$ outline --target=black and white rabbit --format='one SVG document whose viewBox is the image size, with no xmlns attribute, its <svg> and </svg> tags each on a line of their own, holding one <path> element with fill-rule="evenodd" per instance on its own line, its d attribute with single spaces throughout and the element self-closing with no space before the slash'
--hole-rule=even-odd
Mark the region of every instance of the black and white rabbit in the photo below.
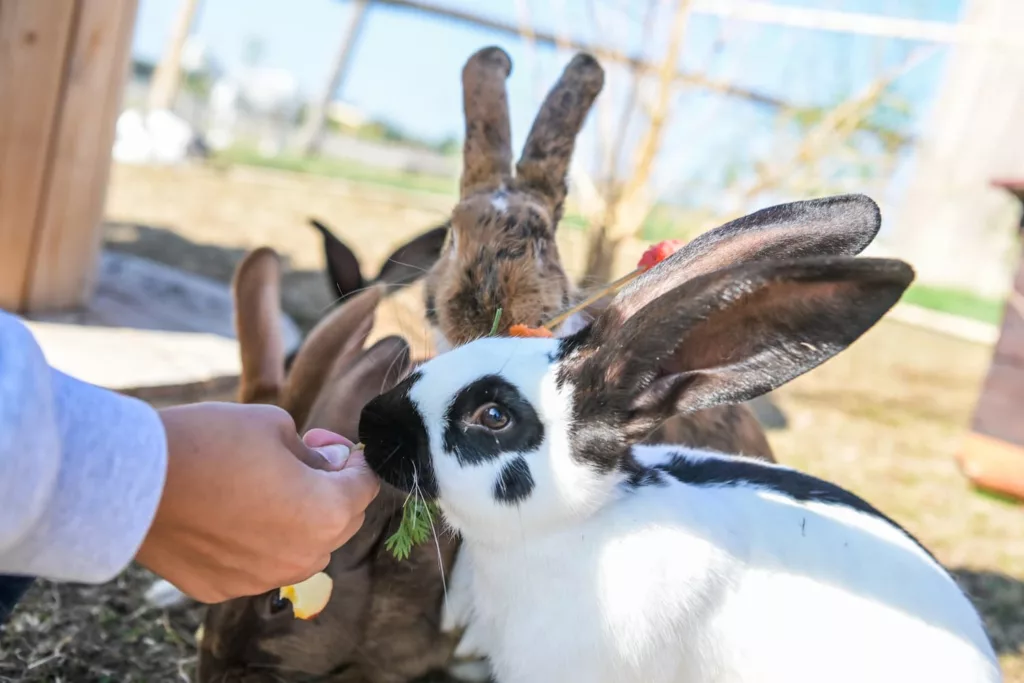
<svg viewBox="0 0 1024 683">
<path fill-rule="evenodd" d="M 679 447 L 633 445 L 668 415 L 756 397 L 819 365 L 854 342 L 897 302 L 915 275 L 903 261 L 838 257 L 744 263 L 688 278 L 679 252 L 623 290 L 590 326 L 565 339 L 484 338 L 437 357 L 363 409 L 359 429 L 368 460 L 384 481 L 435 500 L 464 543 L 449 588 L 449 618 L 468 626 L 463 645 L 488 656 L 498 683 L 692 683 L 754 681 L 766 683 L 949 681 L 959 683 L 1001 681 L 998 663 L 975 608 L 936 559 L 908 533 L 860 498 L 837 486 L 779 465 Z"/>
</svg>

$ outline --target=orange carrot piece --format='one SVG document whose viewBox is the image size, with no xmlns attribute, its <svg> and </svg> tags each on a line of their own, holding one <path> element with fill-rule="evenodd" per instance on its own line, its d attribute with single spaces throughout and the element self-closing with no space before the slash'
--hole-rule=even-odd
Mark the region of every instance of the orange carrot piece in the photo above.
<svg viewBox="0 0 1024 683">
<path fill-rule="evenodd" d="M 511 326 L 509 330 L 509 336 L 515 337 L 534 338 L 550 338 L 554 336 L 552 332 L 544 327 L 536 328 L 532 328 L 528 326 L 520 324 L 516 324 Z"/>
</svg>

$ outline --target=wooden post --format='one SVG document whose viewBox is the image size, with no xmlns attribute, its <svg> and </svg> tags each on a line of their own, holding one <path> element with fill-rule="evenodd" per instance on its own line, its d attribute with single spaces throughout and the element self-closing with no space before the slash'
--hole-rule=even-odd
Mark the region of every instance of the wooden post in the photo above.
<svg viewBox="0 0 1024 683">
<path fill-rule="evenodd" d="M 958 455 L 958 463 L 967 477 L 983 488 L 1024 500 L 1024 385 L 1024 254 L 1022 252 L 1013 286 L 1007 298 L 1000 334 L 976 408 L 971 430 Z M 1008 190 L 1024 204 L 1024 180 L 993 183 L 998 187 Z M 1024 214 L 1019 225 L 1024 238 Z"/>
<path fill-rule="evenodd" d="M 4 0 L 0 5 L 0 101 L 6 104 L 0 108 L 0 308 L 28 312 L 78 307 L 90 297 L 98 264 L 101 222 L 115 129 L 126 73 L 138 0 Z"/>
<path fill-rule="evenodd" d="M 172 109 L 177 94 L 181 78 L 181 55 L 191 31 L 199 6 L 199 0 L 181 0 L 182 3 L 170 38 L 163 54 L 154 72 L 148 96 L 148 110 Z"/>
<path fill-rule="evenodd" d="M 307 111 L 307 119 L 300 133 L 298 146 L 304 155 L 318 154 L 329 107 L 340 88 L 347 71 L 359 35 L 365 22 L 366 12 L 369 6 L 369 0 L 356 0 L 352 7 L 352 13 L 330 72 L 328 80 L 320 97 Z"/>
</svg>

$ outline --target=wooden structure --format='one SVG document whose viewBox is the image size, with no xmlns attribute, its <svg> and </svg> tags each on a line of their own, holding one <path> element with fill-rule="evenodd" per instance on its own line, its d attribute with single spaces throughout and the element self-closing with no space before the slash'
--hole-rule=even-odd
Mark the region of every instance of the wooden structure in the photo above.
<svg viewBox="0 0 1024 683">
<path fill-rule="evenodd" d="M 103 213 L 115 131 L 127 73 L 138 0 L 0 0 L 0 129 L 0 309 L 21 313 L 53 367 L 89 382 L 154 401 L 178 401 L 230 394 L 239 373 L 239 352 L 232 322 L 232 300 L 228 286 L 143 259 L 101 251 Z M 281 319 L 289 351 L 299 343 L 299 331 L 288 318 Z M 180 24 L 186 28 L 197 1 L 191 0 Z M 163 91 L 173 92 L 174 73 Z"/>
<path fill-rule="evenodd" d="M 1008 296 L 999 339 L 996 344 L 992 361 L 976 409 L 971 432 L 966 439 L 958 456 L 958 462 L 965 475 L 982 488 L 1024 500 L 1024 252 L 1022 252 L 1013 287 Z M 1016 181 L 997 181 L 993 185 L 1009 191 L 1024 205 L 1024 180 Z M 1020 222 L 1020 235 L 1024 238 L 1024 214 Z"/>
<path fill-rule="evenodd" d="M 101 221 L 116 123 L 126 76 L 138 0 L 1 0 L 0 5 L 0 145 L 0 309 L 28 312 L 67 309 L 84 305 L 93 290 L 98 266 Z"/>
</svg>

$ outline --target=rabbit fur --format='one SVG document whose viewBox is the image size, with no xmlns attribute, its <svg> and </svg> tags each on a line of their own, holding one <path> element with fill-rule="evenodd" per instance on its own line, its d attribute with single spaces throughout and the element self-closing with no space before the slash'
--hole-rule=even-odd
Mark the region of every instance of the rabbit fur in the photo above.
<svg viewBox="0 0 1024 683">
<path fill-rule="evenodd" d="M 941 681 L 982 683 L 1001 680 L 997 661 L 976 610 L 948 573 L 917 540 L 865 501 L 833 484 L 775 464 L 675 445 L 636 445 L 635 438 L 667 415 L 759 396 L 812 369 L 854 342 L 896 303 L 914 277 L 903 261 L 833 257 L 744 263 L 690 277 L 681 251 L 624 289 L 590 326 L 565 339 L 485 338 L 428 361 L 395 388 L 372 400 L 361 415 L 359 432 L 369 463 L 385 481 L 438 502 L 446 520 L 464 541 L 449 589 L 450 622 L 470 624 L 471 646 L 489 659 L 497 683 L 633 683 Z"/>
</svg>

